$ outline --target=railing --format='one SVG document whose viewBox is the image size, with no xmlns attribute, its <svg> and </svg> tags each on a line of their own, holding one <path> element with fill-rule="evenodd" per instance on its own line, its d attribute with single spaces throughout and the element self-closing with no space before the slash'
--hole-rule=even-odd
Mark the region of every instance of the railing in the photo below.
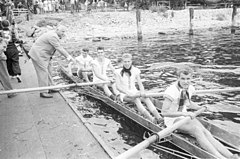
<svg viewBox="0 0 240 159">
<path fill-rule="evenodd" d="M 17 8 L 12 10 L 14 15 L 14 16 L 18 16 L 22 14 L 28 14 L 29 12 L 29 10 L 24 8 L 19 9 Z"/>
</svg>

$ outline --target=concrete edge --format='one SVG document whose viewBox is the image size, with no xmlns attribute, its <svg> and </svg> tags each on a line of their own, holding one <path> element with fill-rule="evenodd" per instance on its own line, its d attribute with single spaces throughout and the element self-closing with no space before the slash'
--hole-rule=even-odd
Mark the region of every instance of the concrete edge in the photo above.
<svg viewBox="0 0 240 159">
<path fill-rule="evenodd" d="M 112 159 L 114 159 L 116 156 L 114 154 L 103 140 L 97 133 L 95 133 L 89 122 L 86 121 L 82 115 L 72 104 L 68 102 L 68 100 L 65 95 L 61 92 L 59 92 L 59 93 L 67 103 L 68 105 L 77 116 L 82 122 L 84 126 L 88 129 L 93 136 L 98 142 L 100 145 L 105 151 L 109 156 Z"/>
</svg>

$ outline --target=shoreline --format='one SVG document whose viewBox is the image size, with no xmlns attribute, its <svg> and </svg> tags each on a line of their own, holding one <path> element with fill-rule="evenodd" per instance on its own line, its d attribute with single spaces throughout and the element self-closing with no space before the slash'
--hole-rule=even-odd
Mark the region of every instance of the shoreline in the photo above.
<svg viewBox="0 0 240 159">
<path fill-rule="evenodd" d="M 88 39 L 93 39 L 97 37 L 118 38 L 135 38 L 137 35 L 136 16 L 135 11 L 129 11 L 127 12 L 93 12 L 89 13 L 83 12 L 72 14 L 67 12 L 63 13 L 58 13 L 39 15 L 35 15 L 28 21 L 21 20 L 22 22 L 18 24 L 20 29 L 24 31 L 24 32 L 28 32 L 32 26 L 36 25 L 39 21 L 44 19 L 55 26 L 59 24 L 67 26 L 66 37 L 64 40 L 69 42 L 74 41 L 80 41 Z M 142 32 L 143 36 L 151 34 L 167 34 L 170 32 L 180 32 L 178 31 L 188 32 L 189 28 L 189 10 L 185 10 L 175 11 L 168 10 L 167 12 L 163 13 L 152 12 L 148 10 L 141 10 L 141 20 Z M 213 29 L 229 28 L 230 30 L 231 24 L 232 8 L 226 8 L 222 9 L 195 10 L 194 13 L 193 26 L 193 30 L 206 29 Z M 236 27 L 240 25 L 240 14 L 237 14 L 235 19 L 236 23 Z M 46 29 L 50 27 L 42 27 Z"/>
</svg>

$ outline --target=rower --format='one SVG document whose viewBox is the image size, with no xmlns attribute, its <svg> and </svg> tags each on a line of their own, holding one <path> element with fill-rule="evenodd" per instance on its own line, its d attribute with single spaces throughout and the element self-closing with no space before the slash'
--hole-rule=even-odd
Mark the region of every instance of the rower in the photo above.
<svg viewBox="0 0 240 159">
<path fill-rule="evenodd" d="M 96 58 L 92 61 L 93 81 L 93 82 L 97 82 L 112 81 L 107 75 L 107 70 L 110 69 L 110 72 L 111 70 L 114 75 L 115 73 L 115 69 L 111 63 L 110 59 L 106 58 L 105 56 L 104 47 L 98 47 L 97 50 L 97 54 Z M 97 86 L 103 89 L 106 95 L 111 98 L 111 99 L 116 100 L 116 95 L 120 94 L 119 93 L 116 88 L 116 85 L 111 83 L 109 84 L 98 84 Z M 111 86 L 113 91 L 113 93 L 109 90 L 108 86 Z"/>
<path fill-rule="evenodd" d="M 122 67 L 116 71 L 116 83 L 117 89 L 121 92 L 120 96 L 120 100 L 123 101 L 129 102 L 133 102 L 135 103 L 137 107 L 139 112 L 152 122 L 156 122 L 161 123 L 162 119 L 157 110 L 150 99 L 151 98 L 143 97 L 136 97 L 136 95 L 140 94 L 140 96 L 145 94 L 144 91 L 144 87 L 141 81 L 140 74 L 140 70 L 132 65 L 132 55 L 130 54 L 123 54 L 122 59 Z M 143 105 L 142 106 L 141 100 L 146 104 L 149 110 L 154 116 L 154 117 L 147 111 Z M 135 84 L 137 81 L 140 90 L 137 90 Z"/>
<path fill-rule="evenodd" d="M 83 78 L 86 82 L 90 82 L 89 78 L 92 74 L 91 67 L 91 63 L 93 60 L 93 59 L 89 54 L 89 49 L 85 48 L 83 48 L 82 51 L 82 53 L 79 52 L 81 51 L 76 51 L 77 54 L 81 53 L 80 54 L 80 55 L 75 58 L 76 59 L 77 67 L 78 67 L 77 71 L 77 75 L 79 78 Z M 70 62 L 68 66 L 70 74 L 72 75 L 73 62 Z"/>
<path fill-rule="evenodd" d="M 239 157 L 237 155 L 233 155 L 228 149 L 212 136 L 212 135 L 197 119 L 193 117 L 193 112 L 188 112 L 186 108 L 197 110 L 203 108 L 192 101 L 191 102 L 191 97 L 194 93 L 195 89 L 191 84 L 192 74 L 193 76 L 193 71 L 188 67 L 183 68 L 179 69 L 177 74 L 179 79 L 171 85 L 165 90 L 164 95 L 164 100 L 162 110 L 162 114 L 164 117 L 164 122 L 167 127 L 171 126 L 176 122 L 189 115 L 193 119 L 178 128 L 178 131 L 189 134 L 196 138 L 202 148 L 214 155 L 220 159 L 230 158 L 234 159 Z"/>
</svg>

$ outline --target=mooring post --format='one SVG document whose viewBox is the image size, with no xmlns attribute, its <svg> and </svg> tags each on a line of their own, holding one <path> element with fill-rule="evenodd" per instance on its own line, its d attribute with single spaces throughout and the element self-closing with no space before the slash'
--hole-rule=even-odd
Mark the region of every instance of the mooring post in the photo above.
<svg viewBox="0 0 240 159">
<path fill-rule="evenodd" d="M 141 21 L 141 12 L 139 8 L 136 9 L 136 14 L 137 28 L 137 36 L 139 41 L 142 40 L 142 36 Z"/>
<path fill-rule="evenodd" d="M 235 26 L 236 23 L 235 18 L 237 14 L 237 6 L 235 5 L 233 5 L 232 19 L 231 33 L 231 34 L 235 34 L 236 29 Z"/>
<path fill-rule="evenodd" d="M 193 8 L 189 8 L 190 22 L 190 24 L 189 35 L 193 35 L 193 23 L 194 13 L 194 9 Z"/>
</svg>

